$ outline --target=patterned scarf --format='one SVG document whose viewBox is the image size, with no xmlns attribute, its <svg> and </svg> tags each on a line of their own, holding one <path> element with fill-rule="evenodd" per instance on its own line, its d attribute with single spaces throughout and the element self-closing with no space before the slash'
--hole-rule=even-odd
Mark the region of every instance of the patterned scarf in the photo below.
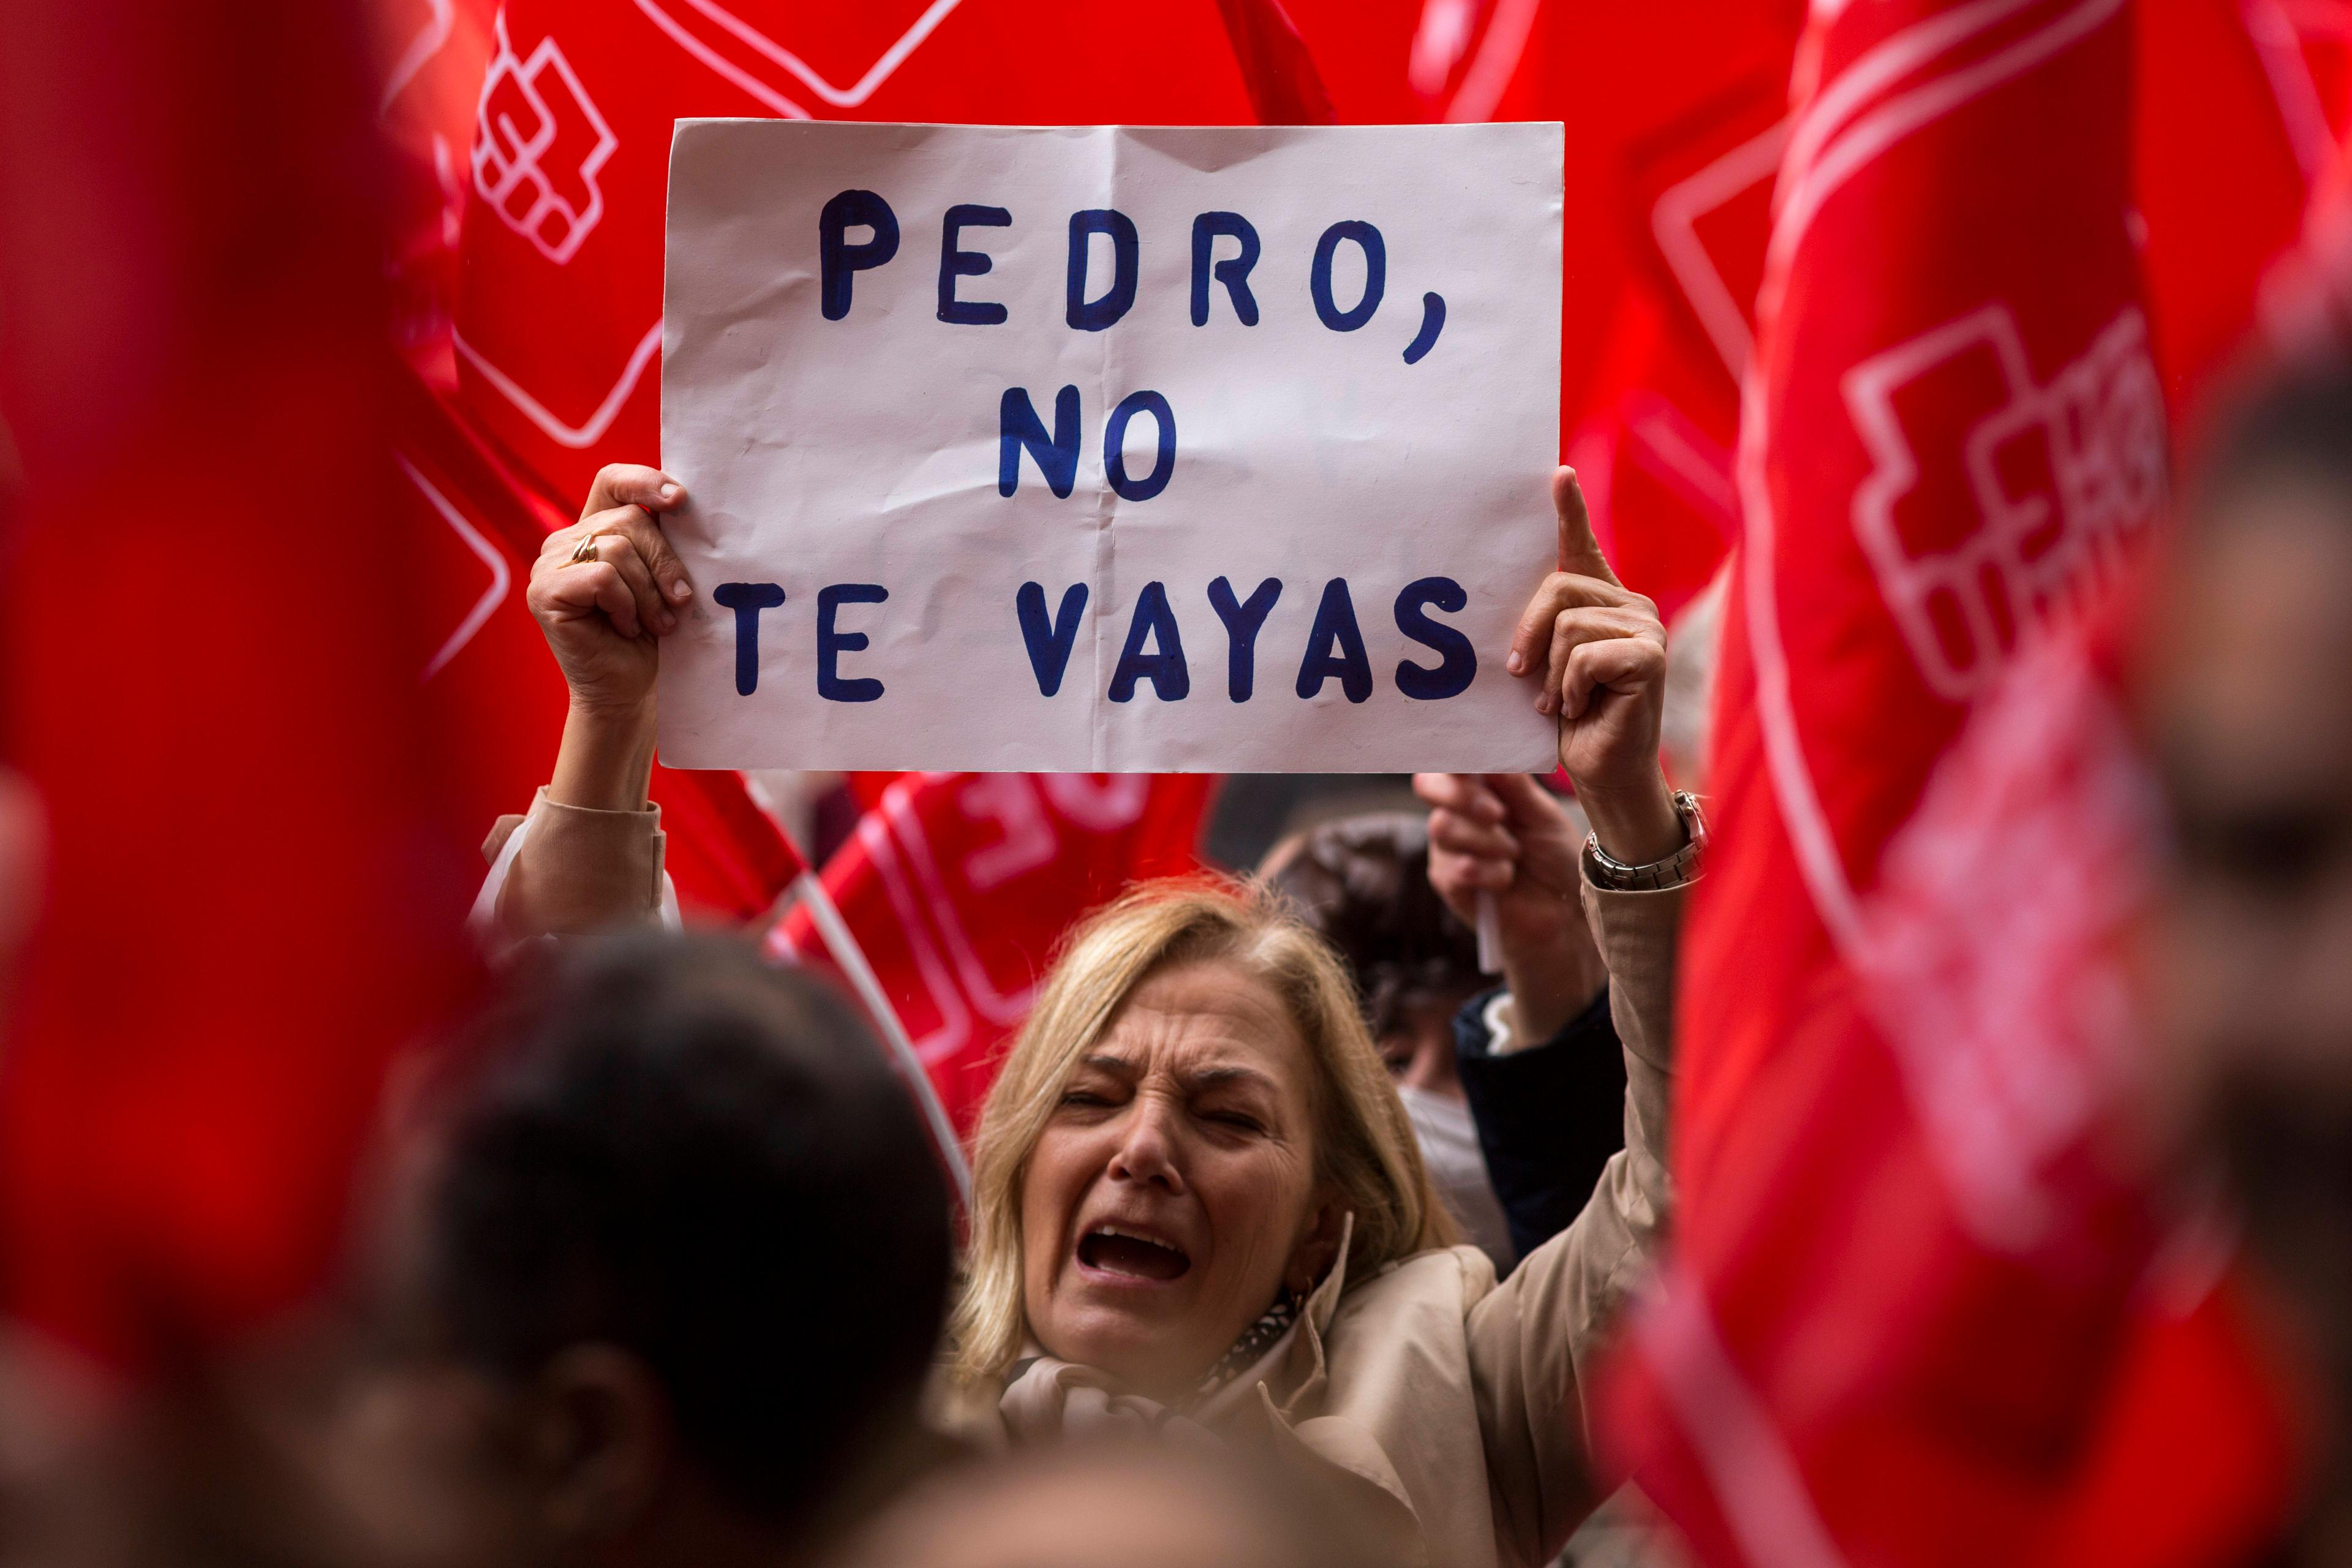
<svg viewBox="0 0 2352 1568">
<path fill-rule="evenodd" d="M 1298 1317 L 1303 1300 L 1286 1286 L 1269 1309 L 1241 1335 L 1203 1378 L 1194 1396 L 1194 1404 L 1205 1401 L 1252 1366 L 1288 1331 Z"/>
</svg>

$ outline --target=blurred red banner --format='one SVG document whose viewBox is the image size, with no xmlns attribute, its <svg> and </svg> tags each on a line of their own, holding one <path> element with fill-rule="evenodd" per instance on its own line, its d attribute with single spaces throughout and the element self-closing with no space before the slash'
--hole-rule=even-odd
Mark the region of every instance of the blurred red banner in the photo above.
<svg viewBox="0 0 2352 1568">
<path fill-rule="evenodd" d="M 1715 719 L 1717 853 L 1685 933 L 1675 1169 L 1683 1202 L 1663 1300 L 1636 1328 L 1616 1431 L 1635 1477 L 1714 1563 L 2032 1561 L 2063 1542 L 2108 1542 L 2103 1562 L 2215 1562 L 2262 1539 L 2292 1471 L 2274 1401 L 2213 1282 L 2149 1286 L 2166 1226 L 2102 1152 L 2139 1037 L 2112 945 L 2140 887 L 2154 806 L 2111 692 L 2072 628 L 2146 541 L 2166 500 L 2168 418 L 2141 284 L 2133 175 L 2131 10 L 2119 0 L 2027 0 L 1994 5 L 1817 6 L 1800 59 L 1743 399 L 1739 488 L 1745 533 L 1734 566 Z M 2192 1428 L 2231 1438 L 2189 1477 L 2151 1438 Z M 2135 1497 L 2129 1529 L 2073 1533 L 2084 1513 Z"/>
</svg>

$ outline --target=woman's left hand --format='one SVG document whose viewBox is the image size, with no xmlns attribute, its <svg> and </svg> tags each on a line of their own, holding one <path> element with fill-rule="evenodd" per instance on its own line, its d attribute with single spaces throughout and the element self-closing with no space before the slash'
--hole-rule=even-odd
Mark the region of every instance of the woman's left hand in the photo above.
<svg viewBox="0 0 2352 1568">
<path fill-rule="evenodd" d="M 1623 587 L 1598 545 L 1574 471 L 1563 467 L 1554 474 L 1552 490 L 1559 527 L 1558 569 L 1538 588 L 1515 632 L 1506 668 L 1514 675 L 1538 674 L 1537 711 L 1559 716 L 1559 754 L 1604 851 L 1631 865 L 1669 858 L 1685 842 L 1685 832 L 1659 762 L 1666 658 L 1665 632 L 1654 602 Z"/>
</svg>

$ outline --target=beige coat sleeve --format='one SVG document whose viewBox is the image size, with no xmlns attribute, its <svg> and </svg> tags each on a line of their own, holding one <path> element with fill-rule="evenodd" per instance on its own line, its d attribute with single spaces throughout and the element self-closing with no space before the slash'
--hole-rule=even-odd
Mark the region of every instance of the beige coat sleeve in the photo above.
<svg viewBox="0 0 2352 1568">
<path fill-rule="evenodd" d="M 1499 1544 L 1506 1562 L 1547 1563 L 1597 1501 L 1588 1462 L 1589 1436 L 1583 1398 L 1589 1362 L 1667 1223 L 1672 1197 L 1665 1161 L 1677 938 L 1685 889 L 1631 892 L 1606 891 L 1586 886 L 1586 909 L 1611 976 L 1612 1018 L 1623 1047 L 1628 1083 L 1624 1113 L 1625 1147 L 1610 1160 L 1590 1202 L 1568 1228 L 1531 1253 L 1503 1283 L 1471 1308 L 1467 1330 L 1472 1371 Z"/>
<path fill-rule="evenodd" d="M 532 827 L 518 852 L 498 901 L 499 923 L 517 938 L 577 933 L 615 925 L 654 921 L 660 914 L 665 840 L 657 805 L 636 811 L 599 810 L 551 803 L 542 786 L 532 808 Z M 484 858 L 492 864 L 524 816 L 500 816 L 483 847 Z"/>
</svg>

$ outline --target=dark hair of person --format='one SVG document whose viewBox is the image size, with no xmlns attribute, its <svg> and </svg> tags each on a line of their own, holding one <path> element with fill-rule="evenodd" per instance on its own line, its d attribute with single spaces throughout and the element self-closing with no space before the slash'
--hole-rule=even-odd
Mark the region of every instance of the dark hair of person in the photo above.
<svg viewBox="0 0 2352 1568">
<path fill-rule="evenodd" d="M 1277 845 L 1266 857 L 1263 880 L 1295 907 L 1302 919 L 1339 951 L 1356 984 L 1365 1018 L 1376 1040 L 1402 1028 L 1407 1009 L 1433 1000 L 1452 1005 L 1486 984 L 1478 969 L 1475 934 L 1447 909 L 1429 882 L 1429 841 L 1425 819 L 1406 811 L 1348 816 L 1305 830 Z"/>
<path fill-rule="evenodd" d="M 567 1345 L 601 1341 L 635 1352 L 664 1386 L 682 1447 L 740 1506 L 774 1518 L 814 1506 L 864 1458 L 911 1429 L 919 1390 L 935 1357 L 950 1269 L 950 1200 L 922 1121 L 864 1025 L 821 979 L 767 964 L 736 942 L 641 934 L 571 945 L 487 1020 L 476 1054 L 483 1064 L 452 1118 L 426 1211 L 428 1303 L 457 1357 L 499 1375 L 528 1378 Z"/>
<path fill-rule="evenodd" d="M 2352 492 L 2352 360 L 2329 355 L 2280 365 L 2227 408 L 2204 442 L 2190 498 L 2192 513 L 2209 516 L 2223 502 L 2247 488 L 2283 479 L 2317 479 Z"/>
</svg>

